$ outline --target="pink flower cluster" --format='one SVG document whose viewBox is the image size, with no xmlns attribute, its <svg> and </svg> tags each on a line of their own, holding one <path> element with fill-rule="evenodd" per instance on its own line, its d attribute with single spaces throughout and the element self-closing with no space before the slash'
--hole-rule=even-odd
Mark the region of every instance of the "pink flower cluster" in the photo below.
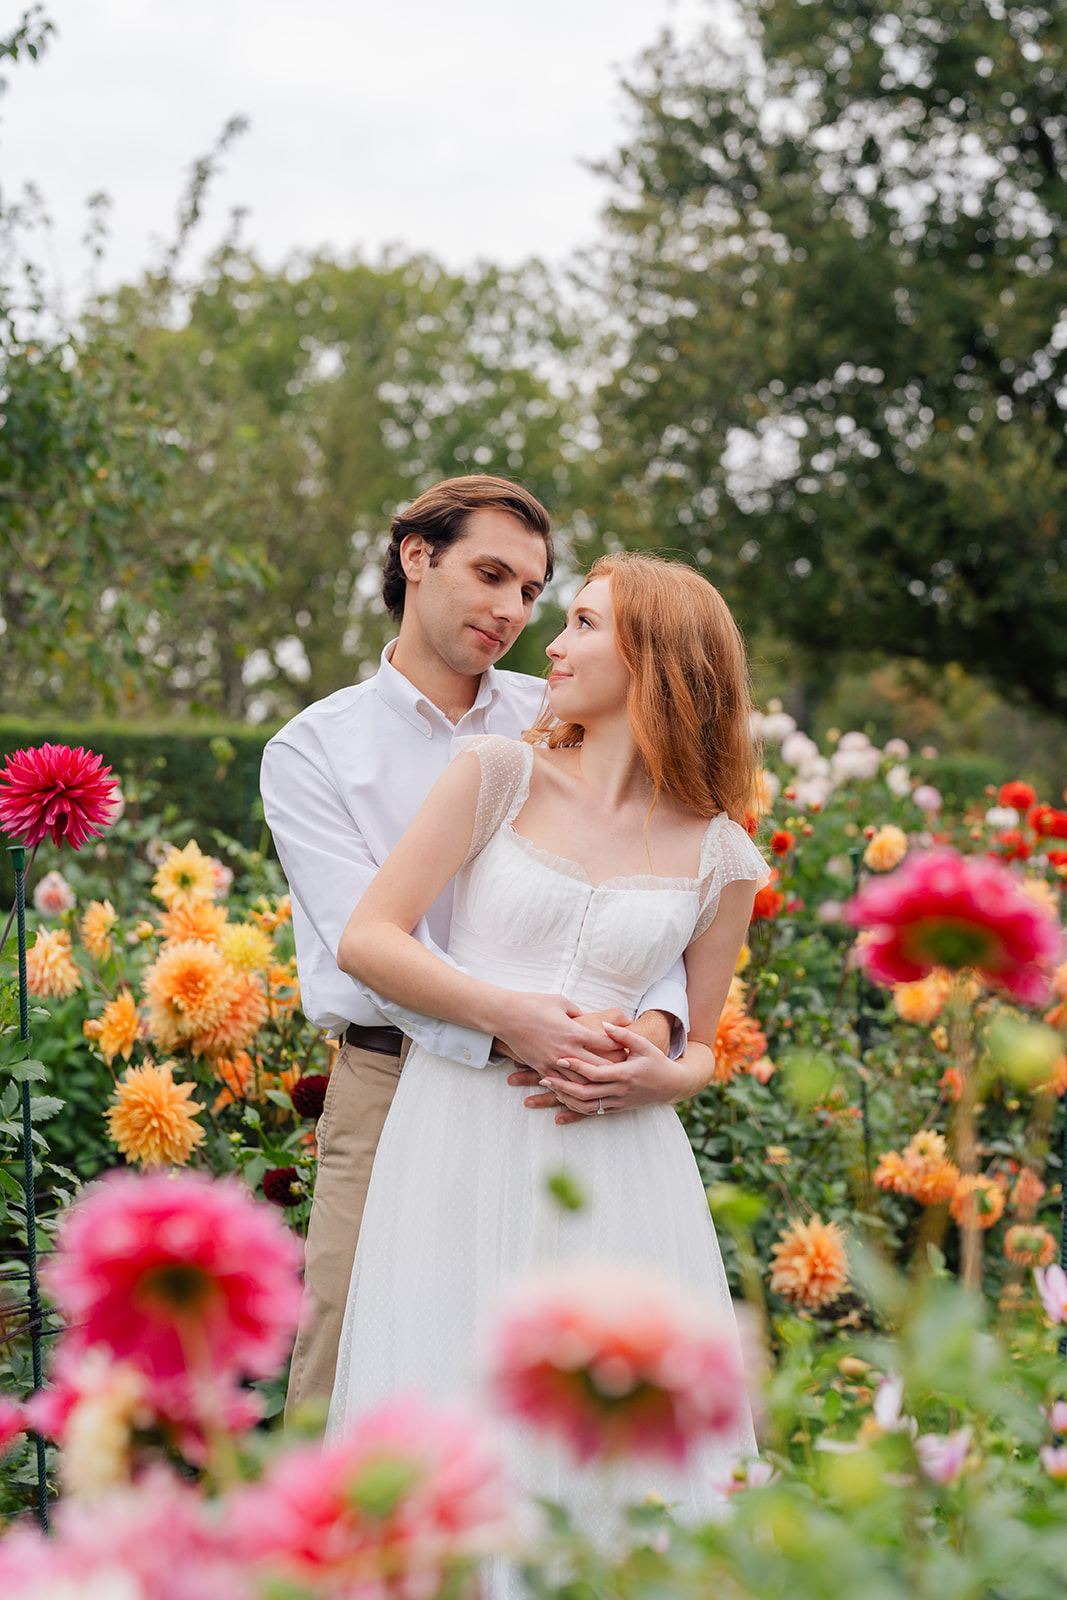
<svg viewBox="0 0 1067 1600">
<path fill-rule="evenodd" d="M 1054 921 L 1024 894 L 1009 869 L 987 856 L 964 856 L 948 848 L 911 856 L 892 874 L 867 884 L 846 906 L 845 917 L 854 926 L 872 931 L 858 950 L 858 960 L 872 979 L 885 985 L 919 980 L 936 967 L 958 970 L 970 968 L 1014 999 L 1035 1004 L 1047 998 L 1047 971 L 1061 954 L 1062 936 Z"/>
<path fill-rule="evenodd" d="M 734 1436 L 747 1412 L 747 1385 L 735 1326 L 670 1284 L 637 1272 L 581 1264 L 529 1283 L 500 1317 L 493 1357 L 493 1388 L 499 1407 L 565 1439 L 579 1461 L 632 1454 L 658 1456 L 680 1463 L 702 1438 Z"/>
<path fill-rule="evenodd" d="M 44 744 L 37 748 L 22 750 L 8 756 L 0 778 L 0 830 L 32 847 L 49 834 L 56 846 L 66 843 L 78 851 L 89 836 L 99 836 L 101 827 L 111 824 L 118 812 L 119 785 L 99 756 L 82 749 Z"/>
</svg>

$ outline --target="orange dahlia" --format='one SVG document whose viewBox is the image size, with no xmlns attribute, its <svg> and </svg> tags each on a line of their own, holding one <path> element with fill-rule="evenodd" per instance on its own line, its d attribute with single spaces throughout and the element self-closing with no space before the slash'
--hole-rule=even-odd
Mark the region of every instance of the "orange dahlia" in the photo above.
<svg viewBox="0 0 1067 1600">
<path fill-rule="evenodd" d="M 1049 1080 L 1039 1086 L 1037 1092 L 1052 1096 L 1063 1096 L 1067 1091 L 1067 1055 L 1063 1055 L 1058 1060 Z"/>
<path fill-rule="evenodd" d="M 106 1113 L 111 1137 L 125 1157 L 143 1166 L 184 1165 L 204 1138 L 204 1130 L 195 1120 L 203 1108 L 189 1101 L 195 1086 L 191 1083 L 174 1084 L 171 1063 L 156 1064 L 147 1060 L 142 1066 L 128 1068 L 115 1093 L 114 1101 Z"/>
<path fill-rule="evenodd" d="M 1033 1211 L 1046 1193 L 1046 1186 L 1033 1169 L 1024 1167 L 1018 1176 L 1010 1196 L 1010 1203 L 1018 1210 Z"/>
<path fill-rule="evenodd" d="M 70 933 L 65 929 L 49 930 L 41 927 L 37 932 L 33 946 L 28 950 L 26 960 L 27 986 L 30 994 L 38 998 L 67 999 L 82 986 L 81 975 L 72 958 Z"/>
<path fill-rule="evenodd" d="M 911 1197 L 923 1206 L 931 1206 L 945 1203 L 953 1199 L 960 1176 L 959 1168 L 949 1159 L 935 1160 L 916 1165 L 912 1175 Z"/>
<path fill-rule="evenodd" d="M 224 955 L 233 967 L 243 972 L 265 972 L 276 961 L 273 942 L 267 933 L 253 923 L 228 924 L 222 932 L 219 942 Z"/>
<path fill-rule="evenodd" d="M 719 1020 L 714 1047 L 714 1071 L 712 1081 L 719 1084 L 728 1084 L 738 1072 L 747 1070 L 767 1052 L 767 1041 L 758 1024 L 740 1004 L 728 998 Z"/>
<path fill-rule="evenodd" d="M 152 889 L 153 894 L 171 910 L 178 905 L 187 905 L 212 899 L 215 893 L 216 879 L 210 858 L 205 857 L 194 839 L 182 850 L 171 848 L 155 874 Z"/>
<path fill-rule="evenodd" d="M 223 1086 L 213 1105 L 213 1110 L 217 1112 L 238 1100 L 246 1099 L 253 1084 L 253 1062 L 247 1051 L 238 1051 L 231 1057 L 222 1056 L 215 1058 L 212 1065 L 214 1073 Z"/>
<path fill-rule="evenodd" d="M 190 940 L 164 947 L 153 965 L 146 969 L 143 980 L 144 992 L 149 1004 L 149 1032 L 160 1048 L 171 1049 L 219 1026 L 227 1015 L 242 982 L 217 948 L 202 941 Z"/>
<path fill-rule="evenodd" d="M 907 983 L 895 984 L 892 991 L 894 1006 L 898 1014 L 904 1021 L 919 1024 L 926 1024 L 934 1022 L 942 1010 L 950 989 L 951 981 L 944 969 L 935 969 L 926 977 Z"/>
<path fill-rule="evenodd" d="M 197 1032 L 190 1045 L 194 1053 L 207 1056 L 224 1055 L 231 1056 L 238 1051 L 246 1050 L 269 1015 L 261 979 L 256 975 L 236 972 L 228 967 L 232 987 L 225 1010 L 214 1023 Z"/>
<path fill-rule="evenodd" d="M 109 959 L 113 949 L 111 935 L 117 921 L 117 915 L 110 901 L 94 901 L 90 903 L 81 920 L 79 930 L 82 943 L 90 955 L 97 960 Z"/>
<path fill-rule="evenodd" d="M 275 1020 L 279 1015 L 293 1010 L 300 1003 L 300 992 L 294 961 L 284 964 L 275 964 L 267 972 L 267 991 L 271 1020 Z"/>
<path fill-rule="evenodd" d="M 1028 1268 L 1045 1267 L 1054 1262 L 1057 1252 L 1056 1241 L 1052 1233 L 1042 1226 L 1018 1224 L 1007 1230 L 1004 1242 L 1004 1253 L 1008 1260 Z"/>
<path fill-rule="evenodd" d="M 911 1195 L 911 1169 L 899 1153 L 893 1150 L 881 1155 L 874 1177 L 875 1184 L 884 1190 L 904 1195 Z"/>
<path fill-rule="evenodd" d="M 263 931 L 271 933 L 277 928 L 291 920 L 291 897 L 287 894 L 277 901 L 273 909 L 265 895 L 258 902 L 258 909 L 250 910 L 249 915 Z"/>
<path fill-rule="evenodd" d="M 123 989 L 115 999 L 107 1003 L 97 1023 L 96 1039 L 102 1054 L 109 1065 L 116 1054 L 121 1054 L 125 1061 L 129 1061 L 133 1047 L 142 1034 L 142 1019 L 136 1003 L 129 989 Z"/>
<path fill-rule="evenodd" d="M 818 1309 L 838 1297 L 848 1282 L 849 1273 L 843 1235 L 836 1223 L 824 1224 L 816 1214 L 807 1224 L 795 1219 L 782 1233 L 772 1249 L 774 1260 L 770 1281 L 770 1289 L 795 1304 Z"/>
<path fill-rule="evenodd" d="M 898 827 L 888 823 L 878 830 L 871 838 L 864 852 L 863 862 L 871 871 L 886 872 L 897 866 L 906 856 L 908 849 L 907 835 Z"/>
<path fill-rule="evenodd" d="M 980 1229 L 988 1229 L 995 1225 L 1003 1213 L 1005 1202 L 1003 1189 L 991 1179 L 984 1175 L 967 1175 L 958 1180 L 950 1209 L 953 1219 L 962 1227 L 977 1225 Z"/>
<path fill-rule="evenodd" d="M 192 940 L 198 940 L 210 944 L 218 944 L 227 920 L 226 908 L 207 901 L 200 900 L 188 905 L 178 904 L 161 916 L 160 927 L 166 942 L 172 944 Z"/>
</svg>

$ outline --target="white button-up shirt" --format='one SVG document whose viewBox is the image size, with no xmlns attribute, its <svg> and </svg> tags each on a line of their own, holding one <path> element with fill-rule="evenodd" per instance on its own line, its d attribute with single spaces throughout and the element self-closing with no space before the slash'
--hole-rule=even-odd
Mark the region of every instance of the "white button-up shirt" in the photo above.
<svg viewBox="0 0 1067 1600">
<path fill-rule="evenodd" d="M 290 887 L 302 1007 L 311 1021 L 335 1034 L 351 1023 L 368 1026 L 394 1025 L 431 1052 L 474 1066 L 485 1066 L 493 1042 L 486 1034 L 413 1013 L 370 991 L 337 967 L 336 950 L 352 911 L 448 763 L 455 737 L 491 733 L 516 737 L 536 720 L 545 692 L 544 681 L 491 667 L 482 677 L 473 707 L 455 725 L 390 663 L 390 643 L 373 678 L 336 692 L 298 714 L 266 745 L 260 778 L 264 812 Z M 445 958 L 454 895 L 450 884 L 412 932 L 425 946 Z M 679 966 L 644 997 L 641 1009 L 662 1009 L 687 1022 L 683 969 Z"/>
</svg>

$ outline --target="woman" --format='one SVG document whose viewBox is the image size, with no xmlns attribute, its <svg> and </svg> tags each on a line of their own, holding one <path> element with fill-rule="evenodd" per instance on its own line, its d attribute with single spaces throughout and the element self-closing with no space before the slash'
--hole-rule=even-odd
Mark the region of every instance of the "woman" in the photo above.
<svg viewBox="0 0 1067 1600">
<path fill-rule="evenodd" d="M 581 1012 L 626 1009 L 684 953 L 691 1023 L 685 1055 L 686 1098 L 711 1080 L 715 1031 L 765 868 L 742 824 L 754 777 L 746 664 L 739 632 L 718 592 L 690 568 L 631 553 L 597 561 L 552 646 L 547 710 L 523 743 L 492 736 L 466 741 L 357 907 L 339 944 L 338 965 L 399 1004 L 506 1039 L 531 993 L 562 995 Z M 331 1430 L 391 1393 L 415 1390 L 446 1401 L 476 1386 L 483 1335 L 502 1283 L 541 1261 L 576 1258 L 649 1263 L 728 1306 L 729 1296 L 699 1174 L 681 1123 L 670 1105 L 620 1111 L 581 1075 L 582 1062 L 535 1062 L 562 1105 L 589 1118 L 565 1127 L 526 1111 L 499 1068 L 477 1073 L 416 1048 L 409 1054 L 377 1154 L 353 1274 L 330 1420 Z M 589 1484 L 517 1429 L 506 1443 L 512 1468 L 528 1491 L 580 1506 Z M 621 1498 L 655 1489 L 693 1516 L 713 1505 L 706 1462 L 687 1473 L 650 1472 L 618 1485 Z M 410 937 L 410 931 L 454 875 L 457 879 L 449 952 L 463 970 L 453 969 Z M 546 1179 L 563 1170 L 575 1179 L 588 1201 L 578 1212 L 562 1212 L 546 1192 Z M 603 1025 L 637 1072 L 654 1061 L 656 1048 L 627 1028 Z M 736 1448 L 754 1449 L 748 1430 Z"/>
</svg>

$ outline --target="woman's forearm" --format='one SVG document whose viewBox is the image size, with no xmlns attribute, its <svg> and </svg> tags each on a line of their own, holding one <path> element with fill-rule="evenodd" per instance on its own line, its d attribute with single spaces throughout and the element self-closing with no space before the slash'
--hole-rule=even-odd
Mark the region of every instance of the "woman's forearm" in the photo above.
<svg viewBox="0 0 1067 1600">
<path fill-rule="evenodd" d="M 398 1005 L 447 1022 L 496 1035 L 507 991 L 469 976 L 446 963 L 394 923 L 372 922 L 353 926 L 354 918 L 342 935 L 336 956 L 340 969 Z"/>
<path fill-rule="evenodd" d="M 713 1050 L 703 1043 L 690 1039 L 684 1052 L 675 1062 L 681 1076 L 682 1088 L 671 1097 L 671 1103 L 677 1103 L 691 1099 L 708 1086 L 714 1076 L 715 1062 Z"/>
</svg>

